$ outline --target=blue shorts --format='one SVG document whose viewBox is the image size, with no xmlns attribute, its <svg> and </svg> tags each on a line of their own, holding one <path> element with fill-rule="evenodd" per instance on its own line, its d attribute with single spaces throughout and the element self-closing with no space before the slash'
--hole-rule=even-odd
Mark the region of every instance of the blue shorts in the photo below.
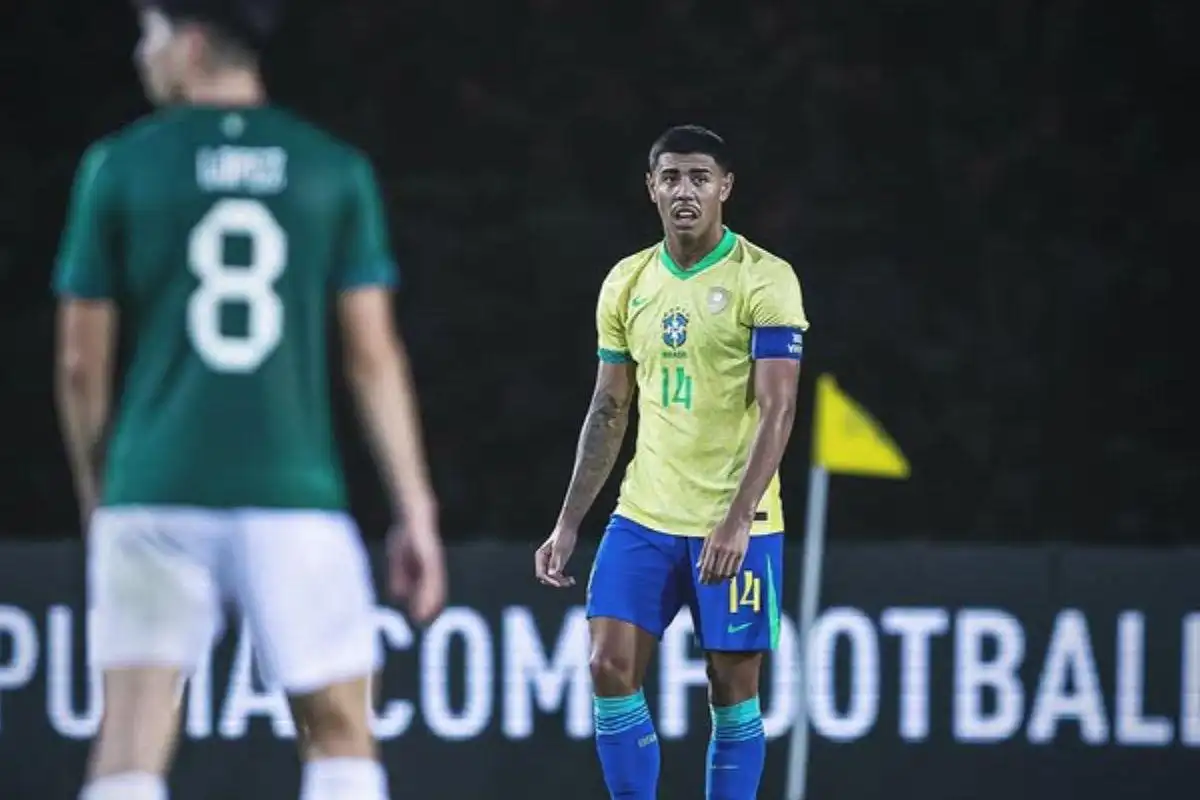
<svg viewBox="0 0 1200 800">
<path fill-rule="evenodd" d="M 701 649 L 708 651 L 751 652 L 774 650 L 779 639 L 783 541 L 783 533 L 752 536 L 741 572 L 733 580 L 711 585 L 700 584 L 697 566 L 704 540 L 697 537 L 674 536 L 654 531 L 621 516 L 613 515 L 599 546 L 588 585 L 587 616 L 612 618 L 631 623 L 659 638 L 685 604 L 690 610 Z"/>
</svg>

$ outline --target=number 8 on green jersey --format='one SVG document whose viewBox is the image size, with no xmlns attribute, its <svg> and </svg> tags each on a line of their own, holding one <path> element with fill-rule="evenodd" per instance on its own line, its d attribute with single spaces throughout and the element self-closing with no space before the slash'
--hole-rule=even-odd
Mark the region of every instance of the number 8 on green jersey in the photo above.
<svg viewBox="0 0 1200 800">
<path fill-rule="evenodd" d="M 328 392 L 326 319 L 330 297 L 338 291 L 396 282 L 379 193 L 370 163 L 361 154 L 286 112 L 268 107 L 240 110 L 181 108 L 160 113 L 92 146 L 79 168 L 54 279 L 56 292 L 65 298 L 116 300 L 134 347 L 122 390 L 122 400 L 109 448 L 102 505 L 343 509 L 346 495 L 335 447 Z"/>
</svg>

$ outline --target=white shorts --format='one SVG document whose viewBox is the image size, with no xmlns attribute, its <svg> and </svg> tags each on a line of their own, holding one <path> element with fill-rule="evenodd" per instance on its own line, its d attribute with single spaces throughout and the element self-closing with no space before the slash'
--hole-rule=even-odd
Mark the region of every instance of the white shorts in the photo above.
<svg viewBox="0 0 1200 800">
<path fill-rule="evenodd" d="M 94 667 L 176 666 L 189 676 L 204 659 L 224 628 L 223 604 L 232 599 L 248 623 L 262 679 L 290 694 L 305 694 L 345 680 L 372 675 L 382 663 L 375 619 L 375 598 L 367 556 L 356 526 L 347 514 L 327 511 L 250 509 L 224 510 L 157 506 L 103 508 L 94 513 L 87 541 L 89 602 L 94 616 L 88 651 Z"/>
</svg>

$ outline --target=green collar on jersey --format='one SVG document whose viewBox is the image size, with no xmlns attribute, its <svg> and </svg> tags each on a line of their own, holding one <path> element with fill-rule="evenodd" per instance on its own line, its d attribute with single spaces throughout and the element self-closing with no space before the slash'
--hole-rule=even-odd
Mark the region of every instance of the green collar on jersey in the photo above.
<svg viewBox="0 0 1200 800">
<path fill-rule="evenodd" d="M 675 276 L 681 279 L 687 279 L 693 277 L 726 258 L 736 245 L 737 237 L 729 228 L 725 227 L 723 235 L 717 246 L 690 269 L 683 269 L 676 263 L 669 253 L 664 240 L 660 251 L 662 264 Z"/>
</svg>

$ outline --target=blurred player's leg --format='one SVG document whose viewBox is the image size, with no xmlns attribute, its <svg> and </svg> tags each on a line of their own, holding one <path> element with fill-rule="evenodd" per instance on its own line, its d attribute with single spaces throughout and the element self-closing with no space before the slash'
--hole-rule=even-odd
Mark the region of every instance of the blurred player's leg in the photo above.
<svg viewBox="0 0 1200 800">
<path fill-rule="evenodd" d="M 301 755 L 305 766 L 301 796 L 302 800 L 330 800 L 344 797 L 363 798 L 375 800 L 387 797 L 386 777 L 377 760 L 377 750 L 369 725 L 367 696 L 369 691 L 368 680 L 364 678 L 338 683 L 311 693 L 293 696 L 290 700 L 297 725 L 306 731 Z"/>
<path fill-rule="evenodd" d="M 95 619 L 88 638 L 90 662 L 103 671 L 104 711 L 99 734 L 93 748 L 82 800 L 166 800 L 165 780 L 177 737 L 179 688 L 182 676 L 190 673 L 211 645 L 220 627 L 219 593 L 214 575 L 215 531 L 210 529 L 213 521 L 192 513 L 141 509 L 102 509 L 96 513 L 88 538 L 89 596 Z"/>
<path fill-rule="evenodd" d="M 300 800 L 387 800 L 387 781 L 369 724 L 368 684 L 381 663 L 375 620 L 375 600 L 367 557 L 356 527 L 345 514 L 332 512 L 249 510 L 239 513 L 239 534 L 234 552 L 237 592 L 257 645 L 258 660 L 265 679 L 282 687 L 290 698 L 299 729 L 303 731 L 301 751 L 304 764 Z"/>
<path fill-rule="evenodd" d="M 777 646 L 780 620 L 779 596 L 782 590 L 782 534 L 751 537 L 742 569 L 734 579 L 718 585 L 704 585 L 694 578 L 691 606 L 701 645 L 706 654 L 712 725 L 706 772 L 706 800 L 755 800 L 765 763 L 766 743 L 759 698 L 759 684 L 763 654 Z M 698 559 L 702 541 L 692 541 L 693 563 Z"/>
<path fill-rule="evenodd" d="M 594 709 L 596 747 L 610 796 L 635 800 L 652 800 L 656 797 L 660 758 L 658 741 L 642 689 L 645 670 L 661 636 L 682 605 L 681 578 L 687 580 L 679 558 L 687 556 L 685 541 L 654 532 L 614 515 L 598 549 L 588 587 L 588 612 L 592 642 L 591 667 L 595 694 Z"/>
<path fill-rule="evenodd" d="M 100 730 L 92 751 L 88 782 L 80 796 L 84 800 L 165 800 L 167 793 L 164 776 L 168 770 L 178 725 L 178 709 L 175 698 L 181 671 L 170 666 L 103 670 L 104 711 Z"/>
</svg>

